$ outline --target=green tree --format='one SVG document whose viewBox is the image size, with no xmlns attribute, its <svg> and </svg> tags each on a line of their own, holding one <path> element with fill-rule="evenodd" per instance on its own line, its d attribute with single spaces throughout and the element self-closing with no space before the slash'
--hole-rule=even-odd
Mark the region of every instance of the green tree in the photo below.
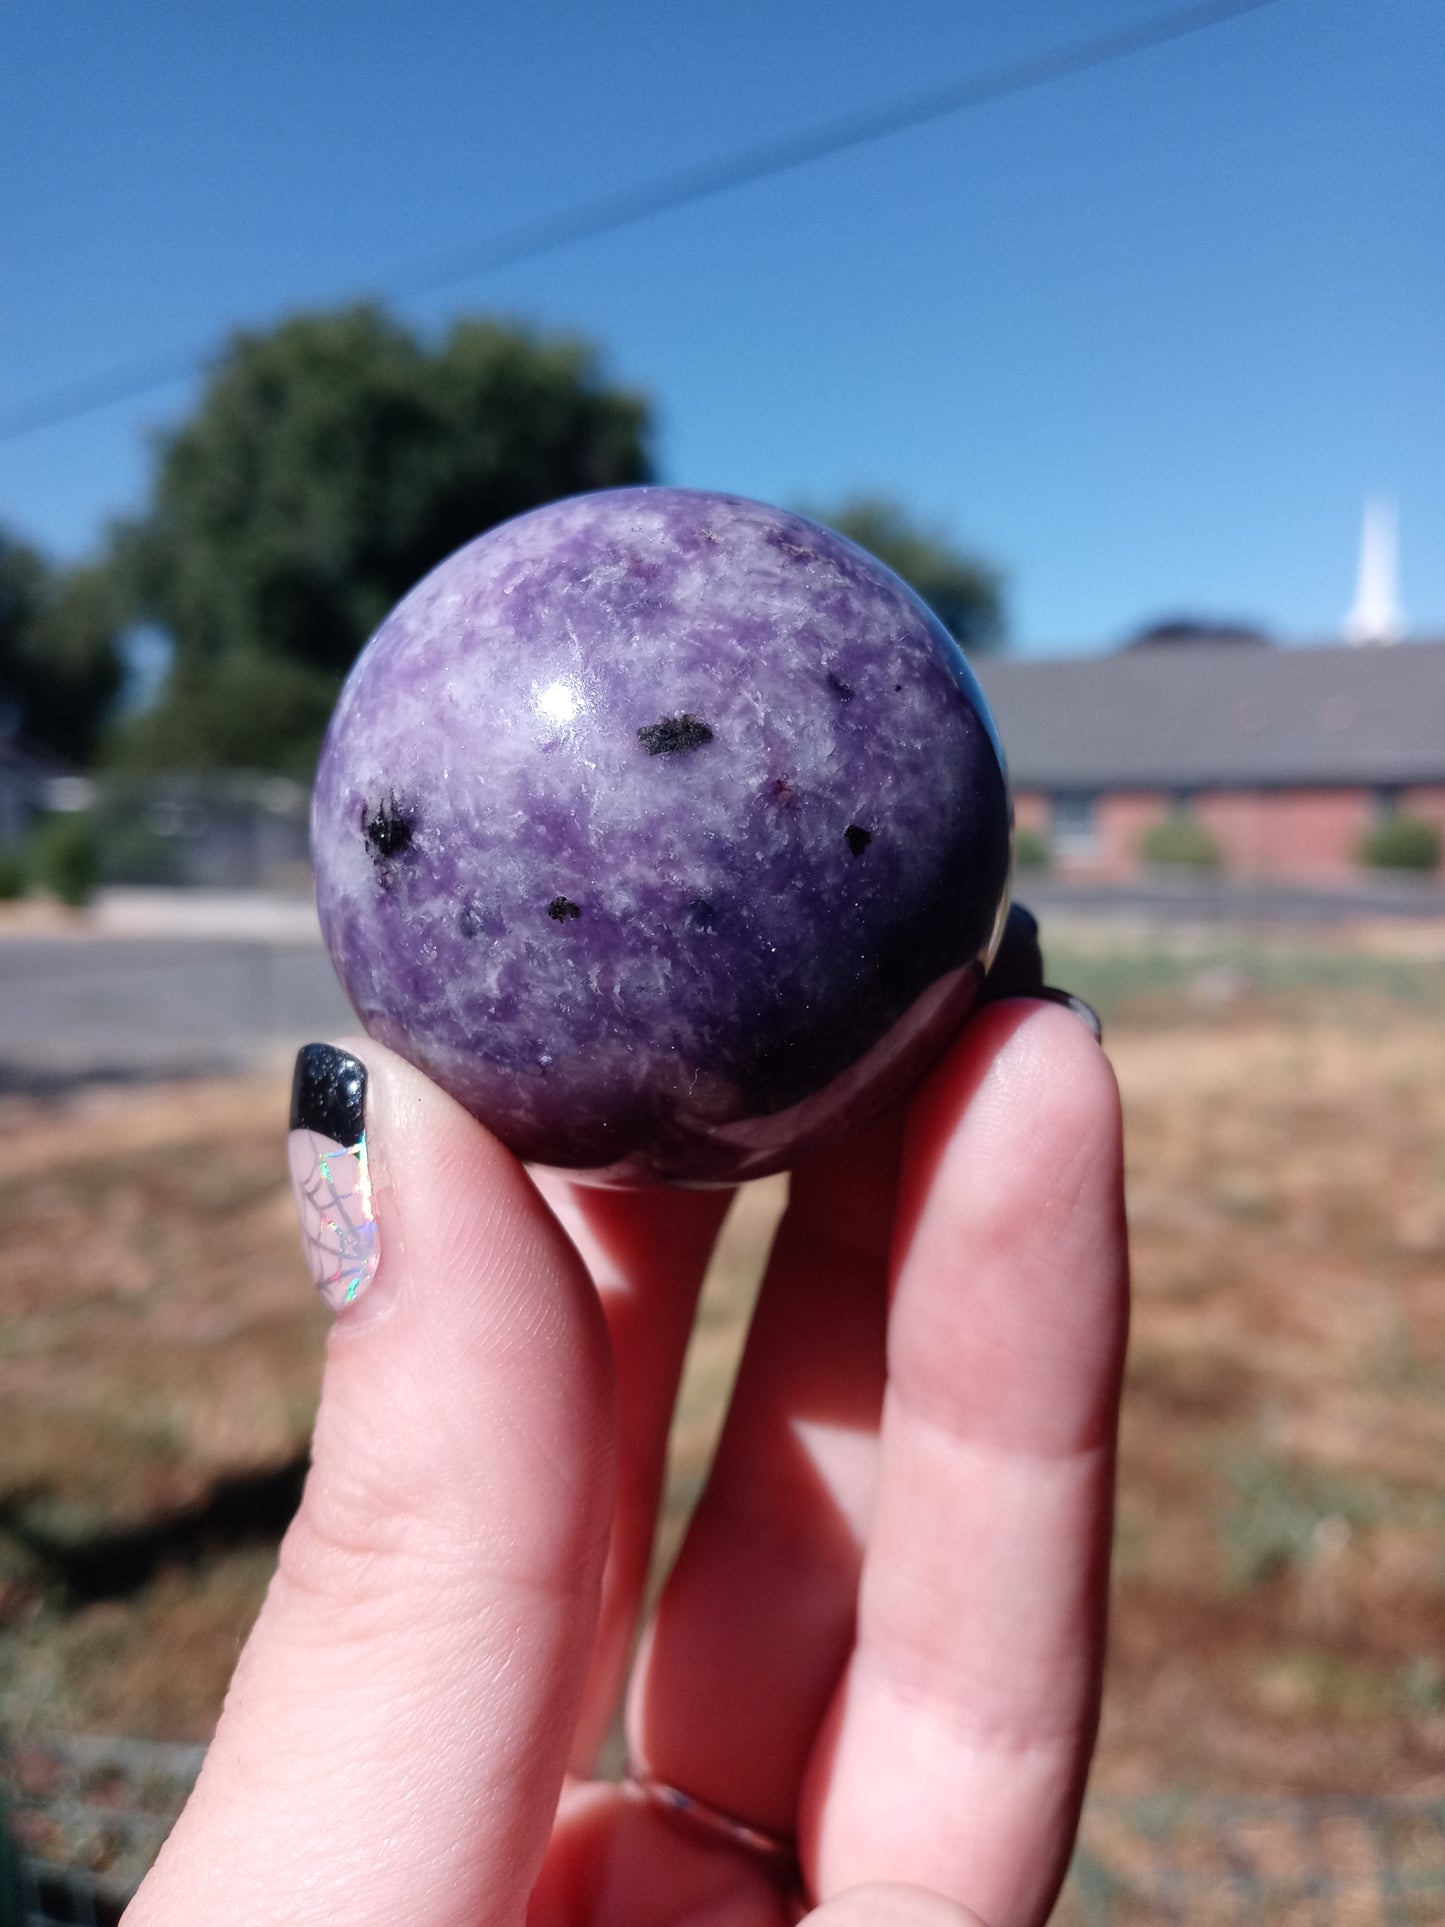
<svg viewBox="0 0 1445 1927">
<path fill-rule="evenodd" d="M 1171 869 L 1210 871 L 1220 868 L 1222 855 L 1218 842 L 1206 827 L 1183 815 L 1172 815 L 1145 827 L 1140 836 L 1138 845 L 1139 853 L 1146 865 Z"/>
<path fill-rule="evenodd" d="M 61 570 L 53 568 L 34 548 L 0 531 L 0 731 L 16 734 L 70 762 L 85 762 L 124 680 L 118 641 L 124 610 L 115 579 L 105 566 Z"/>
<path fill-rule="evenodd" d="M 1395 816 L 1376 825 L 1360 840 L 1359 854 L 1362 864 L 1375 869 L 1431 873 L 1439 867 L 1442 847 L 1441 832 L 1436 825 L 1426 820 L 1404 816 Z"/>
<path fill-rule="evenodd" d="M 649 417 L 642 398 L 605 382 L 595 352 L 583 342 L 477 320 L 461 321 L 434 351 L 373 305 L 295 317 L 266 334 L 239 334 L 212 373 L 192 420 L 162 441 L 151 509 L 117 536 L 116 564 L 131 585 L 135 615 L 160 624 L 175 642 L 174 668 L 159 704 L 117 731 L 115 753 L 131 764 L 295 766 L 312 756 L 341 680 L 360 646 L 398 598 L 445 555 L 495 523 L 561 495 L 650 479 Z"/>
<path fill-rule="evenodd" d="M 956 547 L 945 534 L 919 525 L 901 505 L 886 497 L 863 494 L 851 497 L 832 509 L 804 508 L 800 511 L 845 536 L 880 559 L 918 593 L 965 648 L 976 653 L 999 647 L 1005 637 L 1002 575 L 993 565 Z"/>
</svg>

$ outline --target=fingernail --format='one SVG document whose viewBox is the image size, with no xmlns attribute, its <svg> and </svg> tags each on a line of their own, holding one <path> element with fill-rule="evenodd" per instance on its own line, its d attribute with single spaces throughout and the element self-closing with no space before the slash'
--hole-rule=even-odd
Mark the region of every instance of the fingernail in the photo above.
<svg viewBox="0 0 1445 1927">
<path fill-rule="evenodd" d="M 1046 986 L 1035 993 L 1038 997 L 1069 1009 L 1085 1024 L 1098 1042 L 1102 1043 L 1102 1022 L 1096 1011 L 1086 1001 L 1071 993 L 1055 987 Z"/>
<path fill-rule="evenodd" d="M 366 1068 L 359 1060 L 327 1043 L 308 1043 L 298 1053 L 293 1084 L 288 1157 L 307 1264 L 317 1290 L 328 1305 L 337 1311 L 351 1304 L 367 1289 L 376 1273 L 379 1251 L 365 1123 Z"/>
<path fill-rule="evenodd" d="M 1043 980 L 1043 961 L 1040 948 L 1037 921 L 1023 905 L 1014 903 L 1010 907 L 1001 944 L 987 974 L 979 1002 L 983 1003 L 1037 995 Z"/>
</svg>

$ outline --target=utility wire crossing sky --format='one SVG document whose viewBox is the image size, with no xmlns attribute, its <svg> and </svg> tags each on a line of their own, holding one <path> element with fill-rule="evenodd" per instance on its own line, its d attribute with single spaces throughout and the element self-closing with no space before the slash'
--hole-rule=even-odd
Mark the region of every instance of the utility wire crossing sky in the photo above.
<svg viewBox="0 0 1445 1927">
<path fill-rule="evenodd" d="M 691 9 L 649 0 L 610 10 L 568 0 L 540 9 L 356 0 L 340 33 L 332 10 L 249 0 L 178 10 L 167 0 L 61 9 L 14 0 L 0 11 L 0 191 L 6 211 L 0 302 L 0 526 L 63 559 L 95 554 L 113 517 L 141 511 L 152 487 L 154 434 L 184 422 L 231 333 L 372 292 L 430 341 L 477 311 L 596 343 L 605 372 L 652 402 L 659 479 L 824 509 L 858 490 L 885 495 L 1003 568 L 1014 647 L 1043 652 L 1109 646 L 1147 621 L 1181 614 L 1258 622 L 1287 639 L 1337 636 L 1352 597 L 1364 499 L 1398 503 L 1402 601 L 1417 635 L 1445 631 L 1445 114 L 1445 6 L 1420 0 L 895 0 L 884 21 L 869 0 L 735 0 Z"/>
<path fill-rule="evenodd" d="M 670 172 L 637 187 L 590 199 L 550 216 L 518 224 L 476 244 L 435 260 L 392 284 L 391 297 L 404 300 L 464 285 L 496 270 L 535 259 L 572 244 L 614 232 L 658 213 L 686 207 L 724 192 L 932 121 L 1008 98 L 1213 27 L 1229 19 L 1281 4 L 1283 0 L 1199 0 L 1150 22 L 1086 39 L 982 75 L 971 75 L 693 166 Z M 222 351 L 215 343 L 168 352 L 120 368 L 0 414 L 0 442 L 66 422 L 118 402 L 144 395 L 209 367 Z"/>
</svg>

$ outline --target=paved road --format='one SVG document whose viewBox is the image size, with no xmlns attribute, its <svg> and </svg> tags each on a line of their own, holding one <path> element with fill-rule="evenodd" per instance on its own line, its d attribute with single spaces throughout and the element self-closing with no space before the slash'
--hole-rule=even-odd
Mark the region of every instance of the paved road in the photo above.
<svg viewBox="0 0 1445 1927">
<path fill-rule="evenodd" d="M 283 1058 L 304 1040 L 350 1030 L 356 1023 L 322 949 L 309 906 L 285 900 L 192 898 L 177 892 L 116 893 L 92 926 L 99 934 L 84 936 L 0 935 L 0 1090 L 42 1090 L 95 1079 L 131 1080 L 247 1068 Z M 1320 926 L 1362 916 L 1445 917 L 1445 890 L 1436 885 L 1366 884 L 1348 891 L 1263 891 L 1215 880 L 1088 888 L 1025 876 L 1018 893 L 1045 922 L 1059 915 L 1116 916 L 1152 921 Z"/>
<path fill-rule="evenodd" d="M 1338 888 L 1284 888 L 1240 883 L 1221 878 L 1157 879 L 1119 885 L 1072 883 L 1026 873 L 1016 880 L 1016 895 L 1042 918 L 1054 913 L 1094 918 L 1128 917 L 1161 922 L 1214 922 L 1258 926 L 1326 926 L 1372 918 L 1416 920 L 1445 919 L 1445 888 L 1432 881 L 1366 881 Z"/>
<path fill-rule="evenodd" d="M 77 940 L 32 938 L 0 942 L 0 1090 L 41 1089 L 95 1079 L 129 1080 L 247 1068 L 276 1060 L 305 1040 L 355 1028 L 356 1021 L 320 948 L 274 945 L 257 941 Z"/>
</svg>

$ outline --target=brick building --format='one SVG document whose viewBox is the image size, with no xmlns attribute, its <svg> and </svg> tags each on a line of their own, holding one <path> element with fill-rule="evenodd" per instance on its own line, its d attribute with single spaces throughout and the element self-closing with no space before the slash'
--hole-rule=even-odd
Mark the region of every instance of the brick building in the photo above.
<svg viewBox="0 0 1445 1927">
<path fill-rule="evenodd" d="M 1053 867 L 1062 874 L 1112 880 L 1137 875 L 1144 866 L 1139 844 L 1149 826 L 1174 816 L 1188 818 L 1210 833 L 1225 871 L 1244 877 L 1330 883 L 1359 877 L 1361 839 L 1390 815 L 1426 819 L 1445 837 L 1445 641 L 1405 643 L 1395 647 L 1278 647 L 1244 638 L 1137 646 L 1103 658 L 984 661 L 977 666 L 1009 758 L 1018 822 L 1046 838 Z"/>
</svg>

